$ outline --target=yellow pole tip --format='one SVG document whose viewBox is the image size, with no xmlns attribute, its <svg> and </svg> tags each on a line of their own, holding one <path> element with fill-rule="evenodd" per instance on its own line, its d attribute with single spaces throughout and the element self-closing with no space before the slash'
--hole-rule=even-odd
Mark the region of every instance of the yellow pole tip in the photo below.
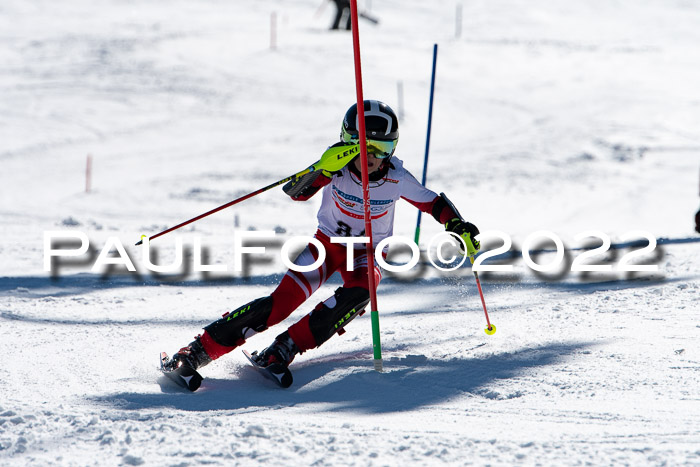
<svg viewBox="0 0 700 467">
<path fill-rule="evenodd" d="M 495 325 L 491 324 L 490 327 L 485 328 L 484 330 L 487 335 L 491 335 L 495 334 L 496 330 L 496 329 Z"/>
</svg>

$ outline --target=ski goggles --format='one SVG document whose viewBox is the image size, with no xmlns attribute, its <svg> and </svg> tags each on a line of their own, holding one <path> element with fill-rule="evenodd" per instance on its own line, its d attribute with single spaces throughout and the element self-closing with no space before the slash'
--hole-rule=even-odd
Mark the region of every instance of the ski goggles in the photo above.
<svg viewBox="0 0 700 467">
<path fill-rule="evenodd" d="M 388 158 L 392 156 L 396 147 L 398 140 L 389 140 L 389 141 L 370 139 L 366 139 L 368 153 L 375 155 L 376 158 L 381 159 Z M 358 144 L 359 140 L 358 136 L 346 134 L 343 139 L 348 143 Z"/>
</svg>

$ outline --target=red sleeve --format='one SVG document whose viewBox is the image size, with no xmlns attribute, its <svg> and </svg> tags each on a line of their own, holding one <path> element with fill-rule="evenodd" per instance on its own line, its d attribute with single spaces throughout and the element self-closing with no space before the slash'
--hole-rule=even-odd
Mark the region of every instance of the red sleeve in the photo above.
<svg viewBox="0 0 700 467">
<path fill-rule="evenodd" d="M 454 218 L 459 217 L 449 205 L 449 204 L 444 201 L 442 197 L 437 196 L 430 202 L 417 202 L 404 197 L 401 197 L 423 212 L 432 215 L 439 223 L 444 224 L 448 221 Z"/>
<path fill-rule="evenodd" d="M 417 208 L 421 211 L 425 213 L 432 213 L 432 208 L 439 196 L 435 197 L 432 201 L 428 202 L 418 202 L 402 196 L 401 198 L 405 200 Z"/>
<path fill-rule="evenodd" d="M 309 199 L 313 196 L 323 187 L 331 182 L 332 178 L 325 176 L 323 173 L 318 176 L 310 186 L 305 189 L 292 199 L 296 201 L 305 201 Z"/>
</svg>

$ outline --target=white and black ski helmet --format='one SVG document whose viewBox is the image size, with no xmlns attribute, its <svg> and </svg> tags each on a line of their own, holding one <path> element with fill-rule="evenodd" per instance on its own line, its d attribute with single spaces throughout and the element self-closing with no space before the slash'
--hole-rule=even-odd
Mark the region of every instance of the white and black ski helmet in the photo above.
<svg viewBox="0 0 700 467">
<path fill-rule="evenodd" d="M 398 128 L 398 118 L 392 109 L 386 104 L 377 100 L 364 100 L 365 129 L 368 142 L 368 151 L 378 158 L 389 159 L 393 154 L 397 144 L 399 135 Z M 340 135 L 341 140 L 348 143 L 358 143 L 359 137 L 357 103 L 349 108 L 344 117 Z"/>
</svg>

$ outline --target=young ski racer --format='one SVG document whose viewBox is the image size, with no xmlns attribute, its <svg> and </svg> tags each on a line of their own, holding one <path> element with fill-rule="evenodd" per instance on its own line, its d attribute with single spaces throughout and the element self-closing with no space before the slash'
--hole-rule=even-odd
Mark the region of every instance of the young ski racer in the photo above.
<svg viewBox="0 0 700 467">
<path fill-rule="evenodd" d="M 195 371 L 243 344 L 247 338 L 281 322 L 303 303 L 337 271 L 341 274 L 343 285 L 335 290 L 334 295 L 319 303 L 312 311 L 275 338 L 274 342 L 260 353 L 253 353 L 251 360 L 258 367 L 266 368 L 284 388 L 291 383 L 291 375 L 287 368 L 296 355 L 322 345 L 335 334 L 342 334 L 346 325 L 356 316 L 363 313 L 370 299 L 366 245 L 362 243 L 331 243 L 331 237 L 364 237 L 364 217 L 360 157 L 358 156 L 337 172 L 314 171 L 289 183 L 282 188 L 295 201 L 306 201 L 322 189 L 322 203 L 317 216 L 319 225 L 314 237 L 325 247 L 326 257 L 321 266 L 310 272 L 287 271 L 280 284 L 270 295 L 256 299 L 232 311 L 205 327 L 203 333 L 168 359 L 165 355 L 162 370 L 172 378 L 177 374 L 183 379 L 179 383 L 193 391 L 199 387 L 201 376 Z M 397 157 L 392 157 L 398 141 L 398 120 L 391 108 L 378 100 L 364 100 L 367 143 L 367 151 L 373 242 L 375 247 L 383 239 L 392 235 L 395 203 L 401 197 L 445 226 L 447 231 L 453 232 L 461 237 L 469 255 L 476 253 L 481 245 L 474 238 L 479 232 L 476 226 L 463 220 L 444 194 L 439 195 L 421 185 Z M 342 124 L 339 145 L 358 144 L 357 106 L 353 105 L 346 113 Z M 310 242 L 294 262 L 298 266 L 312 265 L 319 256 L 319 250 Z M 373 258 L 375 284 L 379 284 L 382 273 Z M 354 268 L 347 268 L 348 248 L 353 248 Z"/>
</svg>

